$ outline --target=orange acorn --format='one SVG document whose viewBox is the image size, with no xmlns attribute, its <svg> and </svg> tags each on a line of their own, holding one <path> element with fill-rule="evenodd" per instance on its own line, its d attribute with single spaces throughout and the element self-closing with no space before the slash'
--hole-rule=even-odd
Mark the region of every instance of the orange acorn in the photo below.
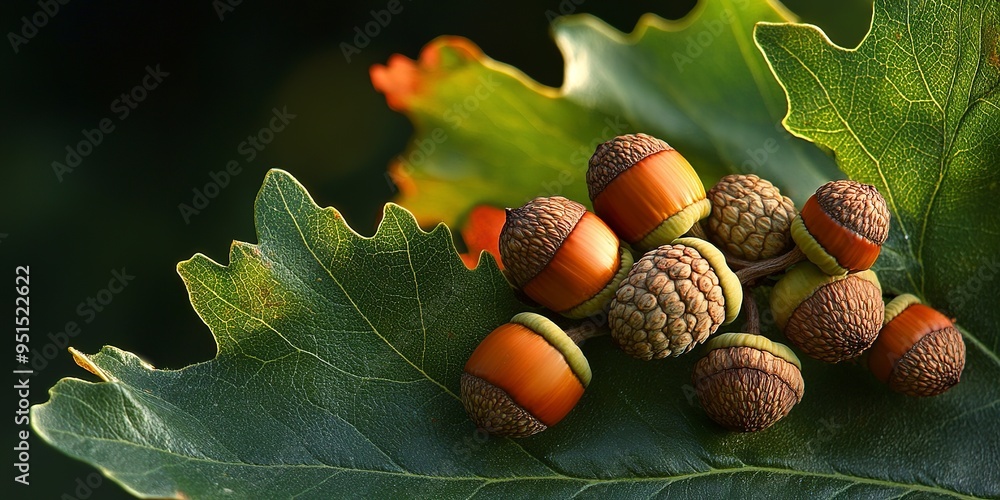
<svg viewBox="0 0 1000 500">
<path fill-rule="evenodd" d="M 542 431 L 562 420 L 577 403 L 590 382 L 592 374 L 588 362 L 575 341 L 549 319 L 534 313 L 520 313 L 485 337 L 469 358 L 461 379 L 461 399 L 467 412 L 476 425 L 492 434 L 514 437 L 525 437 Z"/>
<path fill-rule="evenodd" d="M 624 278 L 632 264 L 632 256 L 628 249 L 624 248 L 615 234 L 603 221 L 579 203 L 559 196 L 536 198 L 519 208 L 507 210 L 505 223 L 500 234 L 499 247 L 502 263 L 511 281 L 535 302 L 568 317 L 579 318 L 598 313 L 610 301 L 619 282 Z"/>
<path fill-rule="evenodd" d="M 890 214 L 884 199 L 874 186 L 849 180 L 838 180 L 825 183 L 808 199 L 799 214 L 792 223 L 791 230 L 792 238 L 808 259 L 829 275 L 842 275 L 849 272 L 869 269 L 879 256 L 881 246 L 888 237 Z"/>
<path fill-rule="evenodd" d="M 706 191 L 696 172 L 682 155 L 662 140 L 641 133 L 620 136 L 599 145 L 590 160 L 587 175 L 589 193 L 595 212 L 623 239 L 637 249 L 645 251 L 671 242 L 688 231 L 698 221 L 708 216 L 712 205 L 706 198 Z"/>
<path fill-rule="evenodd" d="M 895 298 L 885 308 L 885 323 L 870 353 L 868 362 L 870 370 L 881 381 L 887 383 L 892 390 L 912 396 L 933 396 L 943 393 L 958 383 L 965 364 L 966 348 L 961 334 L 954 326 L 951 320 L 936 310 L 921 303 L 916 296 L 905 294 Z"/>
</svg>

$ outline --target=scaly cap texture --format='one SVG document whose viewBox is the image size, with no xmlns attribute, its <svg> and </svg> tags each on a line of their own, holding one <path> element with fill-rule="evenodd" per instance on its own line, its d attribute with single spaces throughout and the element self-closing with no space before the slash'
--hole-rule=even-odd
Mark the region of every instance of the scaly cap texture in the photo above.
<svg viewBox="0 0 1000 500">
<path fill-rule="evenodd" d="M 517 287 L 522 287 L 543 270 L 551 260 L 560 246 L 586 212 L 586 208 L 580 203 L 559 196 L 535 198 L 521 207 L 507 210 L 507 218 L 500 235 L 499 246 L 501 258 L 509 276 Z"/>
<path fill-rule="evenodd" d="M 724 177 L 706 194 L 712 205 L 712 210 L 706 224 L 709 238 L 732 256 L 751 261 L 776 257 L 791 248 L 790 226 L 797 212 L 791 199 L 781 195 L 779 190 L 772 183 L 755 175 L 730 174 Z"/>
<path fill-rule="evenodd" d="M 885 200 L 874 186 L 849 180 L 835 180 L 822 185 L 815 193 L 816 201 L 825 213 L 845 227 L 859 235 L 878 245 L 882 245 L 888 237 L 890 214 Z"/>
<path fill-rule="evenodd" d="M 628 354 L 639 359 L 663 358 L 670 355 L 677 356 L 690 350 L 705 340 L 728 320 L 727 308 L 731 308 L 730 299 L 736 302 L 734 318 L 738 313 L 743 291 L 738 285 L 730 294 L 725 293 L 718 271 L 732 274 L 723 262 L 722 269 L 715 269 L 709 259 L 692 246 L 679 243 L 659 247 L 649 252 L 636 262 L 626 278 L 619 287 L 609 311 L 609 322 L 614 342 Z"/>
<path fill-rule="evenodd" d="M 588 185 L 590 199 L 593 200 L 603 191 L 605 187 L 621 173 L 648 156 L 659 152 L 674 149 L 665 142 L 643 133 L 619 136 L 598 145 L 589 162 L 586 178 Z"/>
<path fill-rule="evenodd" d="M 762 336 L 746 334 L 724 334 L 713 340 L 715 347 L 696 363 L 692 378 L 700 403 L 710 418 L 728 429 L 745 432 L 758 431 L 769 427 L 788 414 L 793 406 L 802 400 L 804 392 L 804 385 L 797 359 L 787 346 L 771 342 Z M 789 354 L 795 362 L 786 359 Z"/>
</svg>

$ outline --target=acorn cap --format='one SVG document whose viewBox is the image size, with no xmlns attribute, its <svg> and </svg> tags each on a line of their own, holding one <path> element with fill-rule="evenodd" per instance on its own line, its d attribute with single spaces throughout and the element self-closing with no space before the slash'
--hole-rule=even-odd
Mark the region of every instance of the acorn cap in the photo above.
<svg viewBox="0 0 1000 500">
<path fill-rule="evenodd" d="M 520 208 L 507 210 L 507 219 L 501 231 L 499 242 L 501 259 L 512 282 L 533 300 L 555 311 L 572 318 L 585 317 L 602 311 L 633 262 L 631 254 L 614 233 L 603 221 L 576 202 L 557 196 L 549 198 L 536 198 Z"/>
<path fill-rule="evenodd" d="M 793 243 L 790 233 L 790 226 L 797 213 L 794 204 L 790 198 L 781 195 L 779 190 L 772 183 L 755 175 L 730 174 L 724 177 L 706 194 L 713 208 L 705 226 L 710 240 L 734 257 L 754 261 L 778 256 L 789 250 Z"/>
<path fill-rule="evenodd" d="M 923 304 L 913 295 L 905 294 L 897 297 L 886 306 L 886 321 L 872 349 L 868 360 L 871 371 L 879 379 L 887 383 L 892 390 L 914 397 L 925 397 L 941 394 L 958 383 L 965 364 L 966 349 L 962 335 L 948 318 L 939 312 Z"/>
<path fill-rule="evenodd" d="M 708 215 L 712 205 L 706 200 L 704 187 L 698 175 L 684 157 L 662 140 L 642 133 L 619 136 L 599 145 L 590 160 L 587 175 L 588 189 L 595 211 L 623 239 L 638 249 L 645 250 L 667 243 L 688 231 L 694 223 Z"/>
<path fill-rule="evenodd" d="M 626 353 L 639 359 L 663 358 L 669 355 L 676 356 L 689 351 L 704 341 L 722 325 L 733 321 L 738 315 L 742 300 L 742 288 L 738 279 L 725 263 L 724 256 L 708 242 L 692 238 L 680 238 L 670 245 L 664 245 L 647 253 L 633 265 L 628 275 L 618 288 L 608 316 L 613 340 Z"/>
<path fill-rule="evenodd" d="M 647 157 L 659 152 L 675 149 L 664 141 L 652 136 L 642 133 L 619 136 L 598 145 L 590 160 L 586 177 L 588 188 L 588 193 L 591 200 L 596 199 L 614 179 L 629 168 Z"/>
<path fill-rule="evenodd" d="M 820 187 L 808 200 L 792 224 L 791 233 L 793 239 L 807 257 L 827 274 L 836 275 L 868 269 L 878 257 L 881 246 L 888 237 L 890 214 L 884 199 L 875 187 L 849 180 L 830 181 Z"/>
<path fill-rule="evenodd" d="M 515 437 L 521 437 L 537 433 L 557 423 L 575 406 L 591 379 L 591 370 L 585 357 L 576 344 L 553 321 L 534 313 L 520 313 L 485 337 L 466 362 L 461 382 L 461 398 L 466 411 L 477 425 L 491 433 Z"/>
<path fill-rule="evenodd" d="M 708 353 L 695 364 L 692 380 L 702 406 L 710 418 L 728 429 L 744 432 L 758 431 L 769 427 L 788 414 L 793 406 L 802 400 L 804 392 L 804 383 L 800 370 L 801 365 L 797 357 L 786 345 L 772 342 L 763 336 L 744 333 L 726 333 L 712 339 L 707 345 Z"/>
<path fill-rule="evenodd" d="M 550 262 L 564 241 L 587 211 L 582 204 L 560 196 L 537 197 L 520 207 L 506 210 L 506 221 L 501 230 L 499 246 L 502 261 L 509 276 L 517 287 L 521 288 L 543 270 Z"/>
<path fill-rule="evenodd" d="M 793 267 L 776 284 L 770 293 L 770 304 L 777 324 L 789 340 L 809 356 L 826 362 L 833 363 L 857 357 L 870 347 L 875 340 L 882 325 L 884 311 L 880 284 L 874 272 L 869 270 L 842 276 L 828 276 L 811 262 L 802 262 Z"/>
</svg>

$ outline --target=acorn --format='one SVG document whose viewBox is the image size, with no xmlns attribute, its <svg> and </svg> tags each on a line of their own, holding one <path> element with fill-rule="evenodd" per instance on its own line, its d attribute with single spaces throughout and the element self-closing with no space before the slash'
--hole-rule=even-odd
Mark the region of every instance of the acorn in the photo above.
<svg viewBox="0 0 1000 500">
<path fill-rule="evenodd" d="M 808 259 L 814 263 L 827 274 L 838 275 L 869 269 L 879 256 L 881 246 L 888 237 L 890 214 L 884 199 L 874 186 L 849 180 L 836 180 L 822 185 L 806 202 L 798 216 L 793 221 L 791 228 L 792 238 Z"/>
<path fill-rule="evenodd" d="M 722 253 L 709 242 L 694 238 L 679 238 L 671 244 L 661 246 L 647 253 L 634 264 L 612 299 L 608 319 L 613 341 L 626 353 L 638 359 L 647 360 L 681 355 L 707 340 L 721 325 L 730 323 L 738 316 L 743 298 L 743 291 L 739 279 L 729 268 Z"/>
<path fill-rule="evenodd" d="M 885 323 L 870 353 L 868 364 L 873 374 L 893 390 L 914 397 L 934 396 L 943 393 L 958 383 L 965 364 L 966 350 L 962 335 L 955 327 L 950 319 L 934 309 L 921 303 L 916 296 L 904 294 L 893 299 L 885 308 Z"/>
<path fill-rule="evenodd" d="M 594 210 L 618 235 L 636 249 L 647 250 L 670 242 L 687 232 L 695 223 L 708 215 L 711 209 L 703 184 L 695 171 L 683 156 L 662 140 L 641 133 L 619 136 L 598 146 L 588 165 L 587 182 Z"/>
<path fill-rule="evenodd" d="M 790 233 L 790 226 L 797 213 L 793 202 L 770 182 L 755 175 L 730 174 L 724 177 L 708 191 L 707 198 L 711 204 L 711 213 L 704 223 L 709 240 L 729 255 L 748 261 L 755 261 L 775 257 L 789 251 L 793 244 Z"/>
<path fill-rule="evenodd" d="M 875 273 L 870 270 L 846 275 L 834 276 L 827 275 L 811 262 L 802 262 L 793 267 L 775 285 L 770 294 L 770 305 L 778 326 L 792 343 L 809 356 L 830 363 L 835 363 L 856 357 L 872 346 L 882 325 L 884 314 L 881 286 Z"/>
<path fill-rule="evenodd" d="M 701 405 L 711 419 L 730 430 L 745 432 L 752 432 L 766 429 L 788 414 L 794 405 L 801 401 L 804 393 L 804 383 L 801 373 L 801 363 L 794 353 L 785 345 L 771 341 L 763 336 L 746 333 L 725 333 L 714 338 L 706 344 L 707 354 L 695 364 L 692 380 Z"/>
<path fill-rule="evenodd" d="M 633 260 L 631 253 L 605 223 L 579 203 L 559 196 L 536 198 L 519 208 L 506 210 L 506 220 L 499 237 L 499 249 L 502 263 L 506 270 L 508 278 L 530 298 L 545 307 L 571 318 L 582 318 L 602 311 L 632 264 Z"/>
<path fill-rule="evenodd" d="M 526 437 L 542 431 L 562 420 L 577 403 L 590 382 L 592 374 L 588 361 L 574 340 L 549 319 L 534 313 L 521 313 L 514 316 L 509 323 L 499 326 L 483 339 L 467 361 L 461 379 L 461 400 L 467 412 L 476 425 L 492 434 L 513 437 Z"/>
</svg>

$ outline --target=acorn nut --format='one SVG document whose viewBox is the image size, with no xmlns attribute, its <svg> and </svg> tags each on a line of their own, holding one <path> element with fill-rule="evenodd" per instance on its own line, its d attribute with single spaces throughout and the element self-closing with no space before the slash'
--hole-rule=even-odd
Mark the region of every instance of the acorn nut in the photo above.
<svg viewBox="0 0 1000 500">
<path fill-rule="evenodd" d="M 770 294 L 770 303 L 777 325 L 791 342 L 809 356 L 830 363 L 835 363 L 859 356 L 874 343 L 883 322 L 884 308 L 880 283 L 874 272 L 870 270 L 839 276 L 828 276 L 811 262 L 802 262 L 791 269 L 777 282 Z"/>
<path fill-rule="evenodd" d="M 629 250 L 622 246 L 617 236 L 603 221 L 579 203 L 559 196 L 549 197 L 539 197 L 516 209 L 508 209 L 499 240 L 499 249 L 502 262 L 511 281 L 533 300 L 550 309 L 571 318 L 582 318 L 602 311 L 634 261 Z"/>
<path fill-rule="evenodd" d="M 730 430 L 749 432 L 759 431 L 769 427 L 788 414 L 794 405 L 801 401 L 804 393 L 804 382 L 801 375 L 801 364 L 793 352 L 785 345 L 773 342 L 762 336 L 745 333 L 725 333 L 714 338 L 706 344 L 707 354 L 695 364 L 692 380 L 701 405 L 711 419 Z"/>
<path fill-rule="evenodd" d="M 598 145 L 589 162 L 587 177 L 589 192 L 596 213 L 623 239 L 635 248 L 644 251 L 670 242 L 687 232 L 695 223 L 708 215 L 711 208 L 702 183 L 696 172 L 682 155 L 662 140 L 642 133 L 623 135 Z"/>
<path fill-rule="evenodd" d="M 966 350 L 962 335 L 954 326 L 951 320 L 936 310 L 921 303 L 917 297 L 905 293 L 893 299 L 885 307 L 885 323 L 869 354 L 868 365 L 873 374 L 893 390 L 914 397 L 934 396 L 943 393 L 958 383 L 965 364 Z"/>
<path fill-rule="evenodd" d="M 647 253 L 634 264 L 612 299 L 608 319 L 613 341 L 626 353 L 638 359 L 648 360 L 681 355 L 702 343 L 722 325 L 730 323 L 738 316 L 743 298 L 743 291 L 739 280 L 726 264 L 724 255 L 709 242 L 694 238 L 679 238 L 671 244 L 661 246 Z"/>
<path fill-rule="evenodd" d="M 879 256 L 881 246 L 888 237 L 890 214 L 884 199 L 874 186 L 849 180 L 837 180 L 824 184 L 807 200 L 800 213 L 794 220 L 791 227 L 792 238 L 808 259 L 814 263 L 827 274 L 838 275 L 869 269 Z"/>
<path fill-rule="evenodd" d="M 565 332 L 549 319 L 534 313 L 520 313 L 485 337 L 467 361 L 461 379 L 461 400 L 467 412 L 476 425 L 492 434 L 513 437 L 526 437 L 542 431 L 562 420 L 576 404 L 589 384 L 592 376 L 589 364 L 579 347 Z"/>
<path fill-rule="evenodd" d="M 707 198 L 711 203 L 711 213 L 704 224 L 709 239 L 727 253 L 740 259 L 754 261 L 775 257 L 788 251 L 793 243 L 790 233 L 790 225 L 797 213 L 792 199 L 781 195 L 779 190 L 770 182 L 755 175 L 730 174 L 724 177 L 708 191 Z"/>
</svg>

